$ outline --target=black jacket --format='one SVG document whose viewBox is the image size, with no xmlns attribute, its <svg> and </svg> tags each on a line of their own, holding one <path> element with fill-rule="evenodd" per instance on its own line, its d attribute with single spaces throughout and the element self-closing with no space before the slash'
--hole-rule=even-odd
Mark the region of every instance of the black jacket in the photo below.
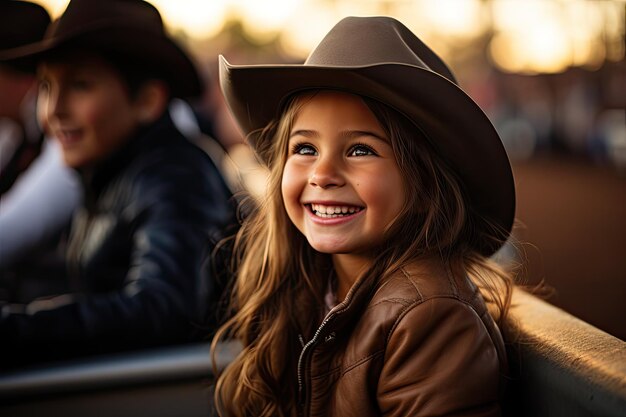
<svg viewBox="0 0 626 417">
<path fill-rule="evenodd" d="M 234 224 L 234 201 L 221 175 L 206 153 L 180 134 L 168 115 L 139 134 L 122 149 L 89 174 L 82 174 L 85 187 L 85 202 L 73 218 L 67 249 L 67 274 L 72 293 L 45 300 L 37 300 L 27 305 L 4 305 L 0 322 L 0 351 L 16 359 L 15 355 L 36 360 L 128 349 L 189 341 L 208 333 L 206 319 L 210 300 L 219 297 L 211 271 L 203 263 L 228 226 Z"/>
</svg>

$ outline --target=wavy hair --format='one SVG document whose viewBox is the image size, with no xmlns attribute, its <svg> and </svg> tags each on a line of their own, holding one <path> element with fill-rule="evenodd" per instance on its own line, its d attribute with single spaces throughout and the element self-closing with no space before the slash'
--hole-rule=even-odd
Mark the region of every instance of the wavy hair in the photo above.
<svg viewBox="0 0 626 417">
<path fill-rule="evenodd" d="M 244 222 L 235 239 L 234 262 L 237 274 L 230 300 L 233 315 L 218 331 L 213 341 L 214 346 L 220 340 L 235 338 L 242 343 L 243 350 L 217 379 L 215 398 L 218 413 L 222 416 L 294 416 L 297 409 L 297 360 L 300 349 L 299 334 L 312 334 L 323 315 L 323 298 L 331 265 L 329 255 L 321 254 L 311 248 L 305 238 L 290 221 L 284 207 L 281 189 L 282 174 L 287 159 L 289 134 L 299 110 L 316 92 L 296 94 L 287 104 L 281 118 L 267 126 L 260 134 L 272 138 L 270 148 L 258 150 L 268 162 L 270 169 L 266 196 L 255 211 Z M 512 286 L 512 277 L 492 261 L 479 253 L 473 246 L 477 233 L 489 233 L 490 228 L 478 228 L 476 223 L 484 221 L 470 211 L 462 185 L 454 172 L 434 150 L 419 129 L 400 113 L 373 99 L 361 97 L 376 117 L 389 138 L 399 168 L 404 180 L 406 204 L 390 227 L 371 267 L 361 279 L 385 279 L 399 269 L 421 257 L 437 255 L 446 260 L 454 272 L 468 275 L 477 284 L 500 325 L 504 320 L 510 305 Z M 298 313 L 313 316 L 305 330 L 297 319 Z M 503 234 L 494 233 L 482 239 L 495 238 Z"/>
</svg>

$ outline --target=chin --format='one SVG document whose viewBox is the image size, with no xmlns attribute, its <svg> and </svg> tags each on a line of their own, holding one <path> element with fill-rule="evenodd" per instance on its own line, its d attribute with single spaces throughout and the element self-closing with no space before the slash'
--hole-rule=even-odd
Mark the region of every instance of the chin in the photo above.
<svg viewBox="0 0 626 417">
<path fill-rule="evenodd" d="M 71 168 L 76 169 L 82 168 L 88 165 L 88 160 L 79 156 L 75 155 L 68 154 L 64 154 L 63 157 L 65 165 Z"/>
<path fill-rule="evenodd" d="M 309 240 L 309 244 L 310 244 L 312 248 L 318 252 L 328 254 L 338 254 L 349 253 L 350 251 L 345 244 L 342 243 L 340 244 L 336 242 L 318 242 L 320 241 L 314 242 Z"/>
</svg>

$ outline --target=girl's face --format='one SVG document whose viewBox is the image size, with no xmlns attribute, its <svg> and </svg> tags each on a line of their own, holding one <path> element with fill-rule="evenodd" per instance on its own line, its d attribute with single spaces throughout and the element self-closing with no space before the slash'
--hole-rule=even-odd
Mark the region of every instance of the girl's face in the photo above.
<svg viewBox="0 0 626 417">
<path fill-rule="evenodd" d="M 60 62 L 45 63 L 40 66 L 40 88 L 38 102 L 39 116 L 51 135 L 60 142 L 66 164 L 74 168 L 86 167 L 107 157 L 129 140 L 140 123 L 141 108 L 131 100 L 127 89 L 120 75 L 107 61 L 95 55 L 81 54 Z"/>
<path fill-rule="evenodd" d="M 371 250 L 383 241 L 385 231 L 399 214 L 405 202 L 405 194 L 402 177 L 388 139 L 375 116 L 358 96 L 343 93 L 323 91 L 304 102 L 294 120 L 288 143 L 288 154 L 282 178 L 282 195 L 288 216 L 314 249 L 322 253 L 339 254 L 371 255 Z"/>
</svg>

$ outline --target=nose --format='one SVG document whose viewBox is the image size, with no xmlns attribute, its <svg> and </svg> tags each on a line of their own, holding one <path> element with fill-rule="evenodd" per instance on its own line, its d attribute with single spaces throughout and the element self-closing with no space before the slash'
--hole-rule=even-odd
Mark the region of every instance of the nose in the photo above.
<svg viewBox="0 0 626 417">
<path fill-rule="evenodd" d="M 309 180 L 310 185 L 322 188 L 340 187 L 345 184 L 345 181 L 341 170 L 341 166 L 340 162 L 330 156 L 324 157 L 320 156 L 313 167 Z"/>
</svg>

